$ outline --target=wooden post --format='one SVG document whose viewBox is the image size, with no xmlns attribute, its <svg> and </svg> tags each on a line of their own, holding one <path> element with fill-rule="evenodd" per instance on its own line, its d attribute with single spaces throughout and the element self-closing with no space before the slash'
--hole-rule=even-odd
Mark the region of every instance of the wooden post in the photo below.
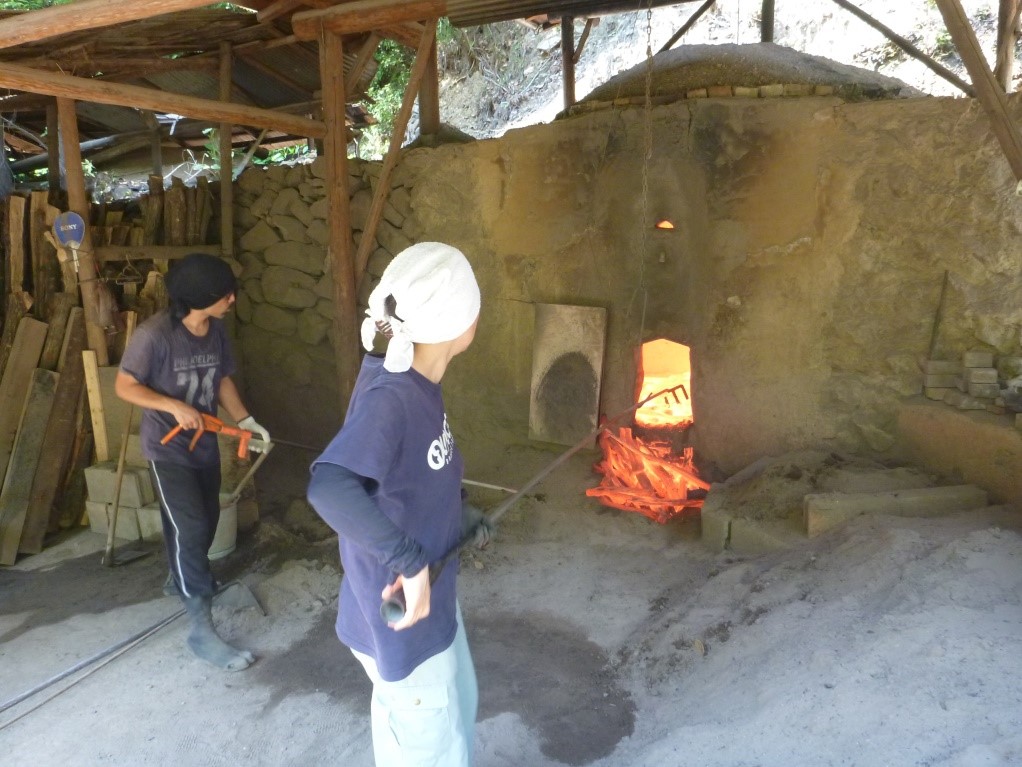
<svg viewBox="0 0 1022 767">
<path fill-rule="evenodd" d="M 1005 92 L 998 84 L 984 57 L 975 34 L 958 0 L 936 0 L 949 32 L 972 80 L 978 98 L 991 120 L 993 130 L 1006 156 L 1017 181 L 1022 181 L 1022 135 L 1008 111 Z"/>
<path fill-rule="evenodd" d="M 419 89 L 419 113 L 420 135 L 424 137 L 434 137 L 439 133 L 440 127 L 439 96 L 439 82 L 437 48 L 435 36 L 429 52 L 425 70 Z"/>
<path fill-rule="evenodd" d="M 100 317 L 98 275 L 89 224 L 90 218 L 90 207 L 86 191 L 80 151 L 75 101 L 65 98 L 57 98 L 60 133 L 65 158 L 68 200 L 69 209 L 79 214 L 86 223 L 83 240 L 79 249 L 79 282 L 85 314 L 89 349 L 95 351 L 98 364 L 104 366 L 109 365 L 109 356 L 104 328 L 95 322 Z"/>
<path fill-rule="evenodd" d="M 322 99 L 326 132 L 324 146 L 327 168 L 327 220 L 329 228 L 328 260 L 332 272 L 334 307 L 333 321 L 335 356 L 342 412 L 346 411 L 359 368 L 359 333 L 356 317 L 355 276 L 350 219 L 350 197 L 348 175 L 343 44 L 341 37 L 321 29 L 319 41 Z"/>
<path fill-rule="evenodd" d="M 231 123 L 221 122 L 219 126 L 221 230 L 220 237 L 222 254 L 226 258 L 233 258 L 234 248 L 233 223 L 233 144 L 232 139 L 233 127 Z M 232 71 L 232 60 L 231 43 L 220 43 L 220 62 L 219 95 L 221 102 L 231 102 Z"/>
<path fill-rule="evenodd" d="M 761 42 L 773 42 L 774 38 L 774 22 L 775 0 L 763 0 L 762 4 L 761 19 Z"/>
<path fill-rule="evenodd" d="M 563 16 L 560 23 L 561 31 L 562 71 L 564 109 L 568 109 L 576 103 L 575 92 L 575 54 L 574 31 L 574 16 Z"/>
<path fill-rule="evenodd" d="M 997 54 L 996 58 L 995 77 L 1005 92 L 1010 92 L 1014 61 L 1014 50 L 1019 37 L 1019 17 L 1022 4 L 1019 0 L 1000 0 L 999 9 Z"/>
</svg>

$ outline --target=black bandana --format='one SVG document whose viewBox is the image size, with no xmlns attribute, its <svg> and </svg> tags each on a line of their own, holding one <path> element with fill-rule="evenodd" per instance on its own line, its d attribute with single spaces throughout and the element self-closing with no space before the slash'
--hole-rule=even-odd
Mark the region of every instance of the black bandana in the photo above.
<svg viewBox="0 0 1022 767">
<path fill-rule="evenodd" d="M 236 280 L 230 267 L 223 259 L 207 254 L 195 253 L 187 256 L 172 266 L 166 275 L 165 282 L 169 295 L 177 310 L 184 310 L 184 314 L 193 309 L 205 309 L 236 290 Z"/>
</svg>

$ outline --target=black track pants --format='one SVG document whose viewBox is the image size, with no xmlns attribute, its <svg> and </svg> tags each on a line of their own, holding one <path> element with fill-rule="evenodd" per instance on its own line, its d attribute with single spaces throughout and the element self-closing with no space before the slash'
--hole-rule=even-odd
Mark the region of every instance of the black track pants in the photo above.
<svg viewBox="0 0 1022 767">
<path fill-rule="evenodd" d="M 185 597 L 208 597 L 214 594 L 215 588 L 208 557 L 208 552 L 214 537 L 220 514 L 219 498 L 221 474 L 220 465 L 196 468 L 160 461 L 150 461 L 149 465 L 155 491 L 160 503 L 165 546 L 170 571 L 181 595 Z"/>
</svg>

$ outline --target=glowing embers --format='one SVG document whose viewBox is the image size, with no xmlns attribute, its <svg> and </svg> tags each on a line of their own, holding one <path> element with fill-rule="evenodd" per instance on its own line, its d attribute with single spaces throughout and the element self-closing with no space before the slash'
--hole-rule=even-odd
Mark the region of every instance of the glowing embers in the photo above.
<svg viewBox="0 0 1022 767">
<path fill-rule="evenodd" d="M 643 344 L 639 353 L 639 389 L 636 401 L 641 402 L 654 393 L 680 386 L 684 387 L 651 400 L 636 411 L 635 420 L 637 425 L 651 427 L 687 427 L 693 422 L 693 412 L 689 395 L 691 391 L 691 365 L 689 347 L 662 339 Z"/>
<path fill-rule="evenodd" d="M 693 424 L 693 411 L 689 397 L 691 377 L 691 361 L 688 347 L 661 339 L 644 344 L 640 350 L 638 364 L 637 402 L 644 403 L 635 412 L 635 430 L 642 436 L 636 436 L 630 428 L 620 428 L 616 435 L 606 428 L 597 436 L 604 458 L 593 467 L 596 472 L 603 475 L 600 485 L 585 492 L 588 496 L 598 498 L 604 505 L 628 511 L 636 511 L 660 523 L 665 523 L 685 510 L 700 508 L 709 485 L 699 477 L 693 462 L 692 447 L 677 449 L 671 444 L 685 438 L 685 431 Z"/>
<path fill-rule="evenodd" d="M 603 460 L 594 466 L 594 470 L 605 476 L 598 487 L 586 490 L 588 496 L 597 498 L 605 505 L 629 511 L 636 511 L 660 523 L 664 523 L 687 508 L 699 508 L 703 505 L 702 495 L 711 486 L 699 478 L 692 462 L 692 448 L 684 448 L 679 456 L 674 454 L 668 442 L 644 441 L 633 437 L 631 429 L 621 428 L 616 435 L 604 429 L 597 438 L 603 453 Z"/>
</svg>

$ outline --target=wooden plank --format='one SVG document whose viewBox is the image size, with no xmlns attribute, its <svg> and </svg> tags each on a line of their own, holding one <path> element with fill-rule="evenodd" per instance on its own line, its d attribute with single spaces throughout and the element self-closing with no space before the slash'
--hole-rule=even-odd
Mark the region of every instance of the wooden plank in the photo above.
<svg viewBox="0 0 1022 767">
<path fill-rule="evenodd" d="M 0 383 L 0 485 L 4 480 L 17 434 L 19 421 L 32 378 L 32 373 L 36 369 L 46 336 L 47 324 L 29 317 L 23 317 L 19 323 L 9 360 Z"/>
<path fill-rule="evenodd" d="M 199 8 L 209 4 L 208 0 L 133 0 L 129 4 L 118 0 L 78 0 L 67 5 L 59 5 L 10 16 L 0 21 L 0 49 L 84 30 L 93 29 L 162 15 L 177 11 Z"/>
<path fill-rule="evenodd" d="M 49 193 L 45 191 L 33 191 L 30 195 L 30 247 L 32 270 L 32 291 L 40 319 L 45 321 L 49 319 L 45 314 L 50 305 L 50 296 L 59 291 L 60 269 L 55 250 L 45 238 L 45 233 L 50 230 L 46 223 Z"/>
<path fill-rule="evenodd" d="M 148 185 L 150 194 L 142 200 L 143 222 L 144 233 L 142 242 L 147 245 L 156 245 L 158 241 L 158 235 L 162 228 L 164 183 L 162 175 L 154 174 L 149 176 Z"/>
<path fill-rule="evenodd" d="M 958 0 L 936 0 L 945 23 L 972 81 L 978 99 L 991 120 L 993 131 L 1004 152 L 1017 181 L 1022 181 L 1022 135 L 1008 111 L 1006 94 L 999 85 L 986 61 L 975 34 Z"/>
<path fill-rule="evenodd" d="M 7 291 L 12 293 L 24 290 L 25 264 L 25 250 L 24 246 L 25 232 L 25 215 L 27 204 L 27 198 L 17 195 L 11 195 L 8 199 L 7 228 L 6 244 L 8 257 L 7 262 Z"/>
<path fill-rule="evenodd" d="M 172 177 L 171 189 L 165 191 L 164 200 L 164 240 L 167 245 L 174 246 L 186 246 L 186 192 L 183 180 L 177 177 Z"/>
<path fill-rule="evenodd" d="M 321 138 L 326 134 L 323 122 L 279 111 L 176 94 L 156 89 L 47 72 L 5 62 L 0 65 L 0 87 L 55 96 L 60 100 L 75 99 L 96 103 L 173 113 L 199 120 L 218 122 L 228 122 L 260 128 L 267 127 L 291 134 L 313 138 Z"/>
<path fill-rule="evenodd" d="M 300 40 L 312 40 L 317 38 L 321 28 L 337 35 L 352 35 L 406 22 L 437 18 L 446 14 L 446 2 L 442 0 L 357 0 L 325 9 L 296 13 L 291 18 L 292 29 Z"/>
<path fill-rule="evenodd" d="M 20 321 L 28 310 L 18 294 L 13 293 L 7 296 L 3 333 L 0 337 L 0 380 L 3 375 L 12 350 L 16 334 Z"/>
<path fill-rule="evenodd" d="M 110 455 L 104 408 L 97 356 L 94 351 L 86 349 L 82 352 L 84 376 L 87 390 L 97 463 L 109 460 Z"/>
<path fill-rule="evenodd" d="M 357 336 L 355 273 L 351 246 L 350 201 L 347 152 L 347 131 L 344 120 L 345 110 L 345 87 L 343 71 L 343 43 L 340 37 L 324 32 L 319 42 L 320 58 L 320 73 L 323 90 L 323 113 L 328 132 L 324 142 L 326 165 L 328 244 L 328 258 L 332 270 L 334 309 L 333 316 L 334 350 L 342 412 L 346 409 L 357 375 L 359 340 Z"/>
<path fill-rule="evenodd" d="M 23 553 L 37 553 L 42 550 L 44 536 L 49 525 L 58 491 L 63 484 L 75 441 L 77 421 L 77 407 L 85 380 L 81 354 L 85 347 L 86 339 L 83 309 L 74 306 L 65 325 L 66 330 L 63 348 L 61 370 L 53 398 L 53 405 L 45 425 L 38 464 L 31 485 L 19 549 Z"/>
<path fill-rule="evenodd" d="M 67 331 L 69 317 L 73 308 L 77 303 L 77 297 L 70 293 L 54 293 L 50 298 L 47 319 L 49 326 L 38 367 L 53 371 L 57 369 L 61 359 L 61 351 Z"/>
<path fill-rule="evenodd" d="M 28 501 L 32 483 L 39 460 L 45 426 L 51 412 L 55 390 L 60 376 L 55 372 L 36 369 L 32 375 L 29 390 L 21 412 L 9 468 L 0 491 L 0 565 L 11 565 L 15 563 L 28 506 Z"/>
</svg>

